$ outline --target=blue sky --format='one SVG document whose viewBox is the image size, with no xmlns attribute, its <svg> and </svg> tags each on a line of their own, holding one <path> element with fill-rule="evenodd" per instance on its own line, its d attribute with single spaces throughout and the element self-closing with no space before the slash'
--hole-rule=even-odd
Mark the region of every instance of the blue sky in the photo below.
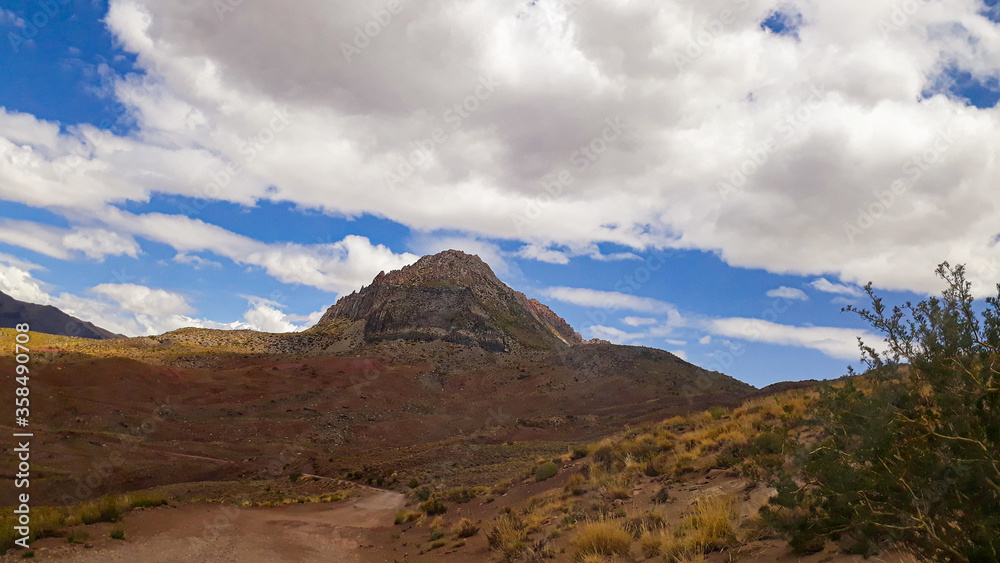
<svg viewBox="0 0 1000 563">
<path fill-rule="evenodd" d="M 507 284 L 548 304 L 587 337 L 659 347 L 754 384 L 842 375 L 857 360 L 853 339 L 866 328 L 840 307 L 862 303 L 859 285 L 869 280 L 893 303 L 918 298 L 937 289 L 932 266 L 943 260 L 968 263 L 979 295 L 999 279 L 995 199 L 999 37 L 995 3 L 930 10 L 923 3 L 853 2 L 821 8 L 805 2 L 670 1 L 661 6 L 536 3 L 519 7 L 485 0 L 469 11 L 443 1 L 417 5 L 306 3 L 295 6 L 229 3 L 163 6 L 152 2 L 5 1 L 0 20 L 0 289 L 20 299 L 50 304 L 127 335 L 156 333 L 187 325 L 293 331 L 310 325 L 338 296 L 425 254 L 453 247 L 481 255 Z M 621 36 L 600 22 L 615 20 L 634 32 Z"/>
</svg>

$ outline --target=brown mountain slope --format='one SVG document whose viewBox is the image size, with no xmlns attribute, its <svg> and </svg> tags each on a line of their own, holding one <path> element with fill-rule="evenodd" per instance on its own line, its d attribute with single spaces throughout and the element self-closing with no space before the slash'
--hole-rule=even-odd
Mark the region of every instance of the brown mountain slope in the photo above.
<svg viewBox="0 0 1000 563">
<path fill-rule="evenodd" d="M 103 339 L 120 338 L 121 336 L 69 315 L 55 307 L 46 305 L 38 305 L 17 300 L 0 291 L 0 328 L 13 328 L 19 324 L 28 323 L 32 329 L 43 333 L 92 339 Z"/>
<path fill-rule="evenodd" d="M 32 483 L 40 502 L 53 502 L 163 484 L 307 473 L 338 477 L 365 467 L 367 475 L 419 474 L 454 484 L 474 477 L 470 464 L 485 472 L 506 472 L 507 452 L 563 450 L 566 443 L 597 438 L 616 428 L 715 405 L 734 405 L 755 388 L 718 372 L 707 371 L 659 349 L 585 342 L 551 310 L 504 285 L 479 258 L 453 251 L 422 259 L 408 268 L 378 276 L 371 285 L 338 301 L 314 328 L 301 333 L 282 334 L 185 328 L 158 336 L 97 341 L 32 334 L 32 397 L 33 429 L 48 470 Z M 112 470 L 78 492 L 73 480 L 112 456 L 118 460 Z M 0 369 L 12 366 L 12 330 L 0 330 Z M 12 395 L 13 380 L 0 379 L 0 394 Z M 482 466 L 482 456 L 496 456 L 496 462 Z"/>
</svg>

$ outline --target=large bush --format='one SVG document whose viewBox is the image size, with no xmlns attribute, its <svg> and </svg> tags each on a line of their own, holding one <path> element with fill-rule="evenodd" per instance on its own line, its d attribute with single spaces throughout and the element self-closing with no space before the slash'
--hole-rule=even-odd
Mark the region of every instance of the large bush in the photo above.
<svg viewBox="0 0 1000 563">
<path fill-rule="evenodd" d="M 826 432 L 822 440 L 800 455 L 800 472 L 782 477 L 778 484 L 779 494 L 764 515 L 789 535 L 792 545 L 806 551 L 820 548 L 826 539 L 838 539 L 858 553 L 869 553 L 893 542 L 934 561 L 1000 562 L 1000 291 L 984 305 L 973 300 L 963 266 L 952 268 L 945 262 L 937 270 L 948 286 L 941 296 L 888 309 L 868 284 L 871 310 L 848 307 L 886 336 L 884 347 L 861 342 L 862 358 L 868 368 L 866 373 L 829 386 L 823 393 L 818 416 Z"/>
</svg>

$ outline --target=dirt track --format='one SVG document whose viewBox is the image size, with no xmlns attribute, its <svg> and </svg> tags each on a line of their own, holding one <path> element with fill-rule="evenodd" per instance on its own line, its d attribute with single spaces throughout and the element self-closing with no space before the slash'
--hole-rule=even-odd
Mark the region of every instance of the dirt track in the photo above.
<svg viewBox="0 0 1000 563">
<path fill-rule="evenodd" d="M 37 556 L 75 563 L 132 562 L 163 563 L 182 561 L 245 562 L 361 562 L 359 552 L 367 529 L 392 525 L 395 512 L 404 505 L 404 496 L 390 491 L 368 491 L 343 503 L 293 505 L 275 508 L 239 508 L 230 506 L 198 505 L 144 511 L 126 517 L 124 524 L 127 539 L 123 542 L 102 541 L 92 549 L 66 545 L 65 540 L 38 551 Z"/>
</svg>

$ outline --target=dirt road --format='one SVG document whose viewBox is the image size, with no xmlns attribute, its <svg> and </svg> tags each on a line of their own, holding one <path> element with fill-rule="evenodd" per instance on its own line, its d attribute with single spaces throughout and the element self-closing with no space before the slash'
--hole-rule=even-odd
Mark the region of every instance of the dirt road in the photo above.
<svg viewBox="0 0 1000 563">
<path fill-rule="evenodd" d="M 390 491 L 366 491 L 341 503 L 321 504 L 299 504 L 273 508 L 240 508 L 232 506 L 194 505 L 143 511 L 127 516 L 124 522 L 126 541 L 101 540 L 91 549 L 67 545 L 64 540 L 46 545 L 36 553 L 38 558 L 52 558 L 75 563 L 133 562 L 164 563 L 181 561 L 250 563 L 265 562 L 328 562 L 359 563 L 367 531 L 382 526 L 392 526 L 395 512 L 404 505 L 404 496 Z"/>
</svg>

